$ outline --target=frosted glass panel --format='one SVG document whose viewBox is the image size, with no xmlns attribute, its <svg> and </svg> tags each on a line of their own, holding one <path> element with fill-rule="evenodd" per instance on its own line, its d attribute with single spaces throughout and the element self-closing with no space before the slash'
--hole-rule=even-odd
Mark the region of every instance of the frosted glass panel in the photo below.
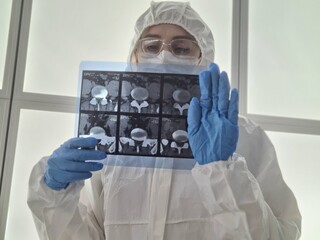
<svg viewBox="0 0 320 240">
<path fill-rule="evenodd" d="M 74 0 L 65 1 L 63 0 L 49 1 L 33 0 L 32 5 L 32 10 L 24 87 L 24 91 L 28 92 L 72 96 L 76 96 L 78 80 L 78 70 L 80 61 L 85 60 L 110 61 L 126 61 L 133 33 L 135 20 L 150 6 L 150 0 L 132 1 L 121 0 L 117 1 L 105 0 L 82 1 Z M 193 0 L 191 4 L 211 27 L 216 40 L 216 61 L 222 68 L 230 72 L 231 67 L 231 32 L 232 0 L 197 1 Z"/>
<path fill-rule="evenodd" d="M 306 0 L 302 1 L 298 0 L 272 0 L 266 1 L 260 0 L 250 1 L 249 14 L 249 32 L 248 55 L 248 113 L 310 119 L 320 120 L 320 96 L 319 92 L 320 86 L 320 80 L 319 66 L 320 60 L 320 26 L 319 21 L 320 1 L 312 0 Z"/>
<path fill-rule="evenodd" d="M 6 54 L 7 50 L 7 46 L 9 29 L 10 22 L 11 10 L 12 0 L 1 0 L 0 3 L 0 89 L 2 89 L 3 83 L 4 71 Z"/>
<path fill-rule="evenodd" d="M 5 240 L 19 239 L 30 240 L 38 239 L 38 237 L 31 213 L 27 205 L 28 180 L 32 168 L 41 157 L 50 155 L 52 151 L 61 145 L 66 140 L 74 136 L 74 131 L 75 115 L 67 113 L 50 112 L 31 110 L 21 110 L 19 122 L 19 128 L 16 146 L 13 174 L 10 197 L 6 230 L 5 235 Z"/>
<path fill-rule="evenodd" d="M 296 134 L 291 134 L 275 132 L 267 132 L 275 146 L 278 156 L 280 166 L 285 180 L 296 196 L 302 216 L 302 235 L 301 240 L 318 239 L 320 235 L 319 223 L 320 209 L 320 190 L 319 186 L 320 180 L 320 173 L 319 175 L 320 163 L 319 159 L 320 153 L 320 136 Z"/>
</svg>

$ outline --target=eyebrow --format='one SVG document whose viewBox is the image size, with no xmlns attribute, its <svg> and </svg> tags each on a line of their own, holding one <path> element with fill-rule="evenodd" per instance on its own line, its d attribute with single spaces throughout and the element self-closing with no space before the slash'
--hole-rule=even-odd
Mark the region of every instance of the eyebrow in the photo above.
<svg viewBox="0 0 320 240">
<path fill-rule="evenodd" d="M 189 36 L 183 35 L 179 35 L 172 38 L 175 39 L 187 39 L 195 41 L 195 38 Z M 143 38 L 157 38 L 161 39 L 161 36 L 156 34 L 148 34 L 142 37 Z"/>
</svg>

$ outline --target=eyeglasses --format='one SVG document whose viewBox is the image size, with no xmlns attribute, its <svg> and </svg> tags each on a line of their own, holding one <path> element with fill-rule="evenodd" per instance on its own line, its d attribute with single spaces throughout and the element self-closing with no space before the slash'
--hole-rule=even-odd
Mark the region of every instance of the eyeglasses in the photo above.
<svg viewBox="0 0 320 240">
<path fill-rule="evenodd" d="M 171 41 L 167 44 L 162 40 L 154 38 L 144 38 L 139 40 L 138 51 L 148 54 L 151 56 L 155 56 L 159 54 L 162 50 L 164 45 L 168 46 L 169 49 L 172 54 L 178 57 L 182 57 L 187 56 L 200 58 L 200 49 L 197 43 L 198 42 L 193 41 L 189 39 L 175 39 Z"/>
</svg>

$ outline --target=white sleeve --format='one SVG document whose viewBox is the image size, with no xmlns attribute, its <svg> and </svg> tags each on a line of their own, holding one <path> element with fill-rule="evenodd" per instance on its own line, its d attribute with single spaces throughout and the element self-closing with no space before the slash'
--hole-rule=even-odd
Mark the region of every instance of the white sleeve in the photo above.
<svg viewBox="0 0 320 240">
<path fill-rule="evenodd" d="M 246 132 L 241 135 L 250 140 L 241 142 L 240 150 L 246 157 L 246 159 L 238 155 L 234 155 L 233 159 L 225 161 L 219 161 L 204 165 L 197 164 L 192 170 L 192 174 L 200 190 L 202 202 L 213 218 L 215 223 L 218 217 L 219 231 L 219 237 L 223 238 L 230 236 L 234 236 L 238 239 L 283 239 L 288 240 L 295 239 L 299 239 L 301 228 L 301 217 L 295 197 L 289 188 L 283 180 L 274 149 L 271 143 L 261 128 L 256 128 L 252 131 L 248 132 L 249 136 L 245 136 Z"/>
<path fill-rule="evenodd" d="M 75 183 L 72 183 L 65 189 L 58 191 L 53 190 L 46 185 L 43 179 L 47 158 L 43 158 L 33 168 L 29 181 L 28 204 L 32 212 L 34 220 L 40 239 L 50 239 L 68 240 L 73 239 L 82 240 L 93 239 L 91 240 L 105 239 L 103 230 L 103 221 L 102 223 L 97 220 L 91 206 L 86 206 L 80 199 L 80 193 L 84 185 L 83 181 Z"/>
</svg>

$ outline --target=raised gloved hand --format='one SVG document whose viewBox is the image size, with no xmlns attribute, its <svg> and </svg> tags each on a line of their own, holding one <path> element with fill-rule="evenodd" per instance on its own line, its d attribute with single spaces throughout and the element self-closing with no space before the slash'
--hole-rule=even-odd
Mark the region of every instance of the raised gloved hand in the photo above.
<svg viewBox="0 0 320 240">
<path fill-rule="evenodd" d="M 95 162 L 86 162 L 86 160 L 101 160 L 106 158 L 106 153 L 102 151 L 94 150 L 94 147 L 98 144 L 98 140 L 94 138 L 90 137 L 88 138 L 73 138 L 67 141 L 56 150 L 53 153 L 49 158 L 47 164 L 44 179 L 45 183 L 51 188 L 55 190 L 59 190 L 67 187 L 70 182 L 87 179 L 91 177 L 92 175 L 91 171 L 96 171 L 102 169 L 103 164 Z"/>
<path fill-rule="evenodd" d="M 236 88 L 231 91 L 230 101 L 229 98 L 230 86 L 227 74 L 224 72 L 220 73 L 219 67 L 215 64 L 211 64 L 209 70 L 201 72 L 199 76 L 199 82 L 201 94 L 200 101 L 196 98 L 192 98 L 188 113 L 188 129 L 189 141 L 194 157 L 199 164 L 204 164 L 220 160 L 227 160 L 235 151 L 239 135 L 238 122 L 238 92 Z"/>
</svg>

